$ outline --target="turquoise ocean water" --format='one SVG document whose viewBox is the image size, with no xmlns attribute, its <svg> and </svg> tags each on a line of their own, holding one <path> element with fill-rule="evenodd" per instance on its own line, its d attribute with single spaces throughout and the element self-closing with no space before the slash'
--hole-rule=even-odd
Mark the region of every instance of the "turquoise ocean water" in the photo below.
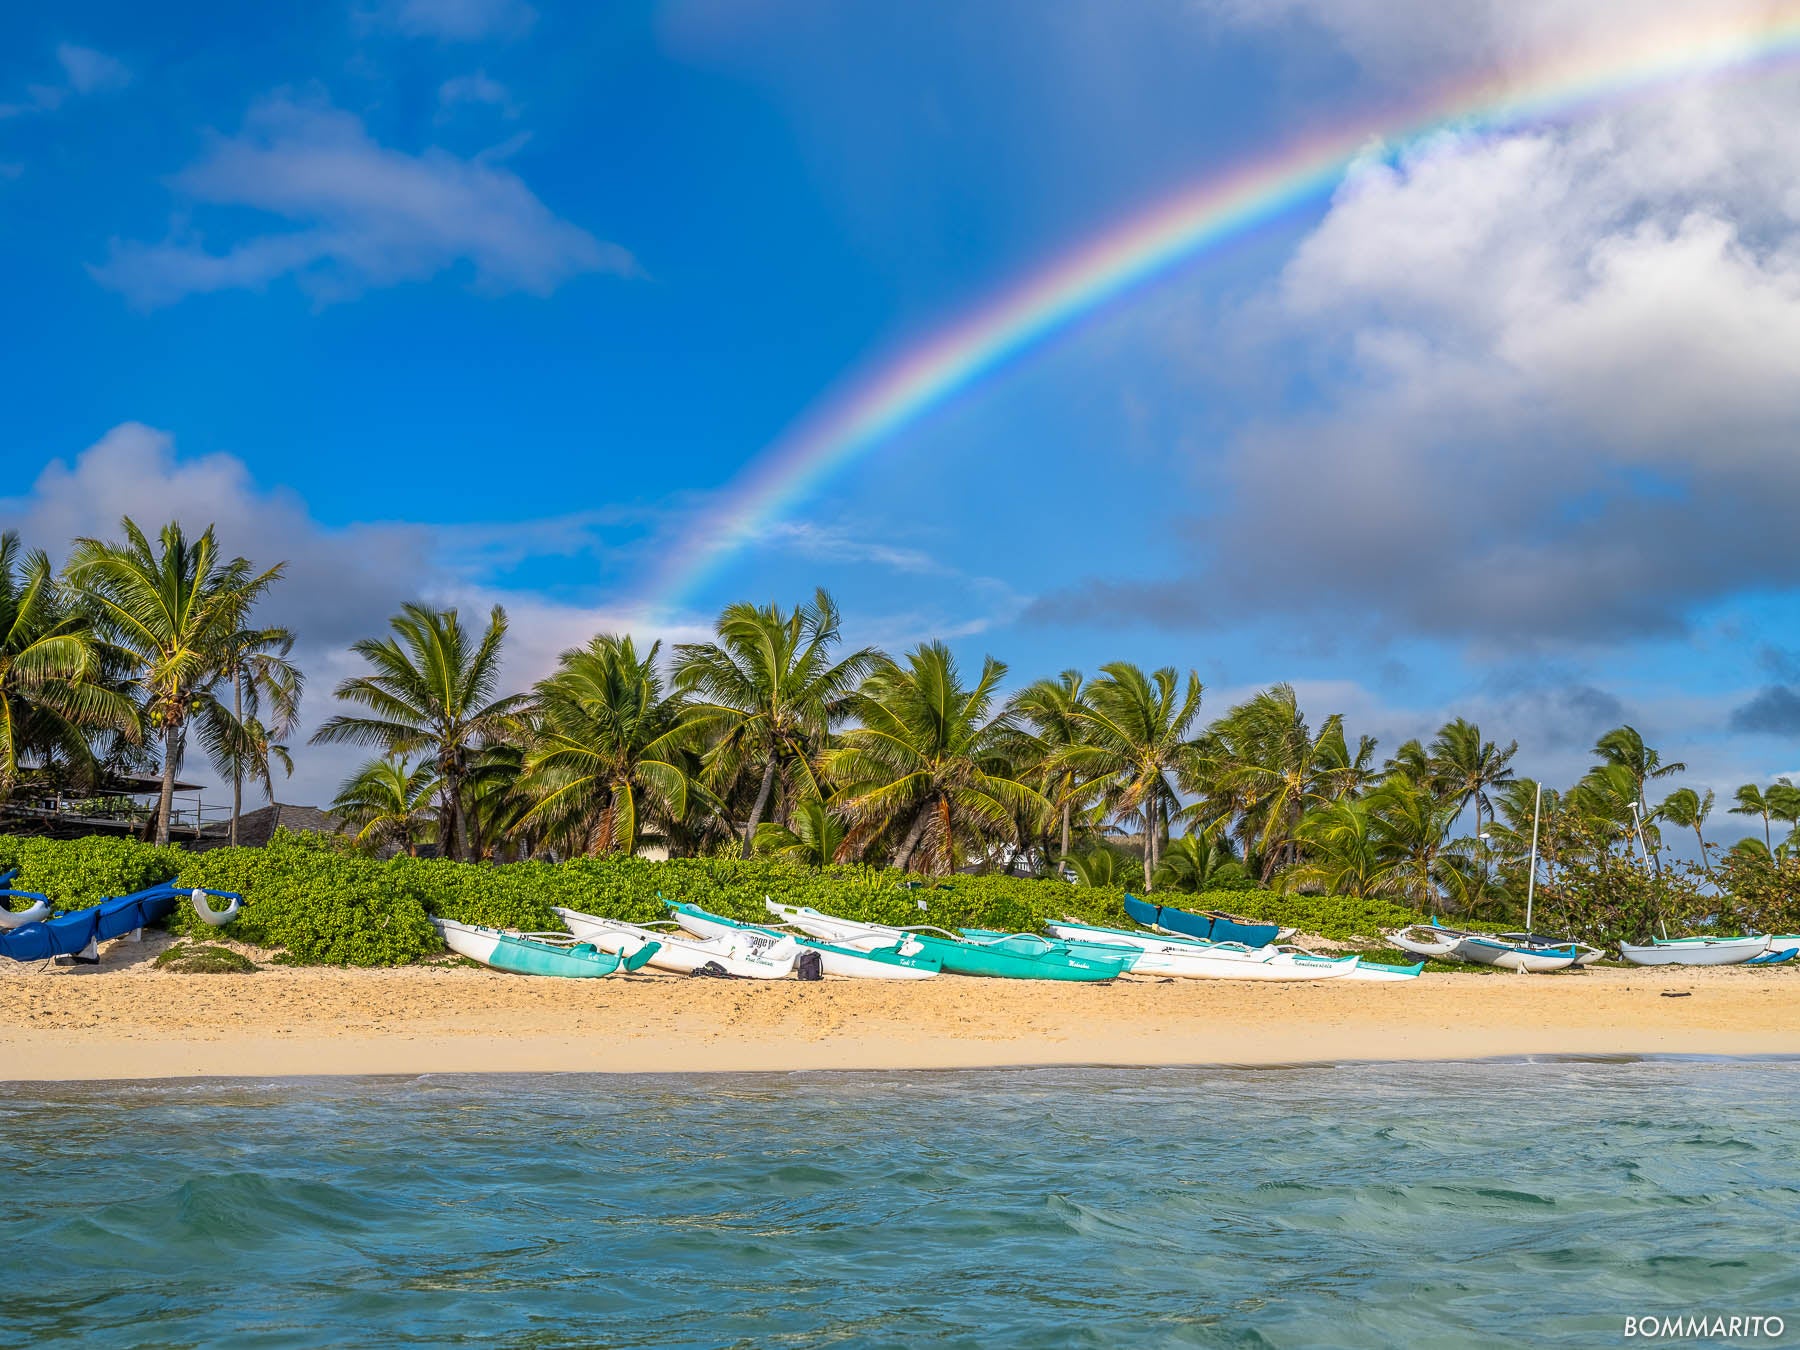
<svg viewBox="0 0 1800 1350">
<path fill-rule="evenodd" d="M 1785 1315 L 1792 1329 L 1765 1344 L 1800 1344 L 1800 1063 L 1660 1060 L 1325 1067 L 1270 1070 L 1029 1070 L 797 1075 L 493 1077 L 8 1086 L 0 1098 L 0 1343 L 105 1345 L 1008 1346 L 1623 1344 L 1627 1314 Z"/>
</svg>

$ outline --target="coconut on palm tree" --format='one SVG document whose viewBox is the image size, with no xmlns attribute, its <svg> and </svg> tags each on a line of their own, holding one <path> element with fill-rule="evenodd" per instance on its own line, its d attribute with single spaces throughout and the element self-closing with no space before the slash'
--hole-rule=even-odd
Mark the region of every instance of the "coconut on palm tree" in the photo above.
<svg viewBox="0 0 1800 1350">
<path fill-rule="evenodd" d="M 857 692 L 851 709 L 857 724 L 843 734 L 841 745 L 825 757 L 832 778 L 841 786 L 836 803 L 861 844 L 879 837 L 892 842 L 894 867 L 936 874 L 954 872 L 962 858 L 999 840 L 1016 843 L 1020 816 L 1048 816 L 1049 803 L 1031 787 L 1013 778 L 1007 751 L 1016 730 L 1010 712 L 995 709 L 1006 666 L 989 657 L 973 687 L 964 684 L 954 657 L 943 643 L 930 642 L 907 654 L 904 664 L 882 657 Z"/>
<path fill-rule="evenodd" d="M 365 713 L 333 715 L 313 734 L 312 743 L 350 743 L 376 747 L 391 756 L 427 755 L 438 777 L 439 845 L 445 857 L 462 859 L 468 853 L 466 789 L 484 751 L 492 743 L 515 735 L 527 700 L 521 695 L 498 695 L 501 651 L 507 628 L 505 611 L 496 604 L 479 638 L 462 624 L 456 608 L 440 610 L 410 602 L 390 622 L 392 637 L 361 639 L 350 648 L 371 666 L 371 673 L 346 679 L 334 691 L 336 699 L 364 708 Z"/>
<path fill-rule="evenodd" d="M 679 695 L 667 695 L 657 670 L 658 643 L 640 656 L 630 636 L 599 635 L 584 648 L 563 652 L 556 670 L 534 688 L 534 721 L 527 745 L 519 791 L 532 805 L 519 819 L 520 828 L 541 828 L 575 853 L 636 853 L 645 825 L 684 817 L 692 794 L 694 762 L 688 748 L 693 738 Z"/>
<path fill-rule="evenodd" d="M 722 793 L 743 773 L 758 783 L 743 831 L 742 856 L 748 857 L 779 781 L 796 802 L 824 797 L 814 768 L 832 730 L 843 718 L 858 684 L 876 662 L 877 653 L 866 647 L 834 661 L 833 652 L 840 642 L 839 613 L 830 595 L 820 588 L 812 601 L 785 613 L 776 605 L 731 604 L 718 618 L 714 642 L 677 646 L 674 685 L 686 697 L 689 722 L 709 743 L 706 760 L 709 781 Z"/>
<path fill-rule="evenodd" d="M 222 559 L 213 527 L 191 541 L 177 522 L 163 526 L 156 548 L 128 516 L 120 522 L 126 537 L 123 545 L 86 537 L 77 540 L 67 569 L 71 581 L 92 604 L 102 637 L 122 658 L 141 700 L 144 719 L 161 739 L 162 781 L 154 828 L 156 843 L 169 841 L 174 786 L 190 726 L 197 725 L 210 748 L 231 743 L 241 729 L 230 708 L 217 696 L 220 676 L 231 657 L 233 638 L 245 628 L 256 604 L 283 573 L 285 563 L 258 572 L 246 558 Z"/>
</svg>

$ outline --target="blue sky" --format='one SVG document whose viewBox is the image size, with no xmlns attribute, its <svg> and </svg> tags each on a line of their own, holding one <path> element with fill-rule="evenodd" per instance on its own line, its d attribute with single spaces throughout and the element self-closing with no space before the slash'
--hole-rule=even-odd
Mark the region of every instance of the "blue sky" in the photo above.
<svg viewBox="0 0 1800 1350">
<path fill-rule="evenodd" d="M 599 627 L 691 638 L 723 601 L 839 594 L 853 639 L 895 645 L 946 634 L 971 663 L 992 651 L 1024 678 L 1118 658 L 1198 669 L 1213 711 L 1277 678 L 1391 747 L 1458 711 L 1525 745 L 1523 768 L 1573 778 L 1597 732 L 1628 718 L 1719 790 L 1800 767 L 1800 640 L 1792 640 L 1800 546 L 1787 522 L 1800 403 L 1800 199 L 1785 190 L 1800 151 L 1792 76 L 1746 71 L 1540 126 L 1384 148 L 1321 201 L 1106 308 L 835 475 L 697 593 L 649 612 L 643 588 L 731 482 L 806 409 L 1079 243 L 1163 197 L 1306 133 L 1471 74 L 1526 72 L 1547 52 L 1606 47 L 1617 12 L 1600 1 L 1261 0 L 871 5 L 718 1 L 590 6 L 516 0 L 358 0 L 297 7 L 68 5 L 0 16 L 0 264 L 12 334 L 0 512 L 51 550 L 119 516 L 216 518 L 234 548 L 293 563 L 286 604 L 323 717 L 345 644 L 413 596 L 511 611 L 520 680 Z M 284 799 L 326 798 L 343 764 L 310 751 Z M 1640 25 L 1735 10 L 1738 0 L 1648 0 Z"/>
</svg>

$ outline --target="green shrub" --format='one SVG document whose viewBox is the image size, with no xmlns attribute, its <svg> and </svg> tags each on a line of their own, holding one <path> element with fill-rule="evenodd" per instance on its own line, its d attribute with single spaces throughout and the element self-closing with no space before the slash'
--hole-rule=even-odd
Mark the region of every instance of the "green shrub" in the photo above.
<svg viewBox="0 0 1800 1350">
<path fill-rule="evenodd" d="M 253 973 L 259 968 L 246 957 L 225 947 L 214 944 L 194 944 L 184 943 L 168 948 L 153 961 L 154 968 L 186 974 Z"/>
</svg>

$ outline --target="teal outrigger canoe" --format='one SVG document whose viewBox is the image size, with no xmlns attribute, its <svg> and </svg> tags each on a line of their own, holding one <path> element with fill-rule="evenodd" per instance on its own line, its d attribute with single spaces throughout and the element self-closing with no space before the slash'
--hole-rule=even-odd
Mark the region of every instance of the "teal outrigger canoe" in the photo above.
<svg viewBox="0 0 1800 1350">
<path fill-rule="evenodd" d="M 636 971 L 646 964 L 659 948 L 659 943 L 648 942 L 627 957 L 600 950 L 591 943 L 580 942 L 565 934 L 522 934 L 433 917 L 430 921 L 452 951 L 496 970 L 517 974 L 574 978 L 596 978 L 610 975 L 619 970 Z"/>
<path fill-rule="evenodd" d="M 923 954 L 938 958 L 945 972 L 973 976 L 1087 982 L 1110 981 L 1126 971 L 1137 960 L 1137 953 L 1117 950 L 1106 954 L 1077 951 L 1066 944 L 1028 935 L 1002 935 L 994 940 L 972 940 L 952 935 L 911 930 L 897 948 L 903 954 Z"/>
<path fill-rule="evenodd" d="M 1062 937 L 1045 938 L 1034 934 L 1001 932 L 997 930 L 962 928 L 957 931 L 965 940 L 986 946 L 1001 946 L 1008 950 L 1028 955 L 1042 952 L 1046 945 L 1063 949 L 1086 958 L 1107 961 L 1122 961 L 1126 970 L 1133 969 L 1144 954 L 1144 949 L 1096 940 L 1073 939 Z"/>
</svg>

